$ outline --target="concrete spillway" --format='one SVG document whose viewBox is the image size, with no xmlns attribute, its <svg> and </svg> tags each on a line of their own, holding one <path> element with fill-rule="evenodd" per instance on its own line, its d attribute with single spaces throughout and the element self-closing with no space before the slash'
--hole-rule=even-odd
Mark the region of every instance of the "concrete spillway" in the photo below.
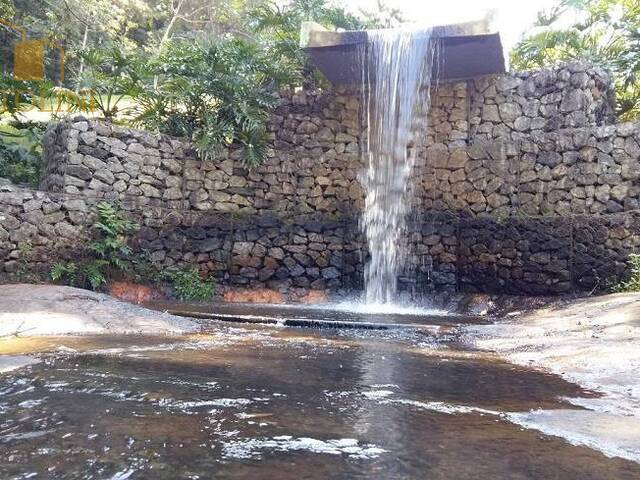
<svg viewBox="0 0 640 480">
<path fill-rule="evenodd" d="M 434 27 L 429 29 L 431 38 L 439 42 L 442 61 L 435 65 L 434 77 L 440 80 L 447 81 L 466 79 L 485 75 L 502 73 L 506 71 L 504 50 L 499 33 L 492 30 L 488 21 L 482 21 Z M 333 84 L 358 84 L 361 80 L 363 59 L 366 62 L 366 45 L 370 43 L 370 34 L 366 31 L 329 31 L 317 24 L 310 22 L 303 25 L 301 36 L 301 46 L 307 53 L 313 62 Z"/>
</svg>

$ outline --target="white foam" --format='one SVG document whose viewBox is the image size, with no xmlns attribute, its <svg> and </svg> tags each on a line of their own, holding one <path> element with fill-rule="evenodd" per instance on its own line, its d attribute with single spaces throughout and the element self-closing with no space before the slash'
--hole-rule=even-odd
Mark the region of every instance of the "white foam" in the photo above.
<svg viewBox="0 0 640 480">
<path fill-rule="evenodd" d="M 394 394 L 394 392 L 390 390 L 374 390 L 372 391 L 362 392 L 363 396 L 369 399 L 378 399 L 385 398 Z"/>
<path fill-rule="evenodd" d="M 220 399 L 201 401 L 179 401 L 168 399 L 164 399 L 159 402 L 161 406 L 173 408 L 186 409 L 186 410 L 207 407 L 241 407 L 252 403 L 252 400 L 243 398 L 220 398 Z"/>
<path fill-rule="evenodd" d="M 324 310 L 364 314 L 370 315 L 377 314 L 410 315 L 441 316 L 452 315 L 448 311 L 431 307 L 423 306 L 389 303 L 365 303 L 361 301 L 346 301 L 338 303 L 325 305 L 318 305 L 312 307 Z"/>
<path fill-rule="evenodd" d="M 503 415 L 499 412 L 485 409 L 477 407 L 462 405 L 451 404 L 443 402 L 434 401 L 428 402 L 423 402 L 405 399 L 387 399 L 380 402 L 387 404 L 399 404 L 412 406 L 444 414 L 468 414 L 475 413 L 498 416 Z"/>
<path fill-rule="evenodd" d="M 350 458 L 365 459 L 375 458 L 387 451 L 372 444 L 361 444 L 357 439 L 339 439 L 321 440 L 305 437 L 296 438 L 286 435 L 264 439 L 249 439 L 230 442 L 223 445 L 223 457 L 228 458 L 244 459 L 255 458 L 260 458 L 263 451 L 285 452 L 298 451 L 305 451 L 318 454 L 345 455 Z"/>
</svg>

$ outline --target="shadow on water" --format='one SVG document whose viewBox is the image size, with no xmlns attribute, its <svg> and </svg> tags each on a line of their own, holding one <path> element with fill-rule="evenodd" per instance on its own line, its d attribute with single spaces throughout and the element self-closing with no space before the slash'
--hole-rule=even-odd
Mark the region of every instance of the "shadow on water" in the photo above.
<svg viewBox="0 0 640 480">
<path fill-rule="evenodd" d="M 545 409 L 576 409 L 562 398 L 593 395 L 555 376 L 510 365 L 482 355 L 464 354 L 429 341 L 416 332 L 321 331 L 251 326 L 241 328 L 225 325 L 206 335 L 175 338 L 116 337 L 16 340 L 0 346 L 0 352 L 43 351 L 41 363 L 0 378 L 0 478 L 63 478 L 84 479 L 267 478 L 502 479 L 614 479 L 640 478 L 640 465 L 604 455 L 510 423 L 501 413 Z"/>
</svg>

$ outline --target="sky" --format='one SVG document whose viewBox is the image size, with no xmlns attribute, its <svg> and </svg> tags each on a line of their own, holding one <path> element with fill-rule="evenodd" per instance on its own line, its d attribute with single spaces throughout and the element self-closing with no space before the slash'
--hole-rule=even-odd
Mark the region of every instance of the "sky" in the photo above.
<svg viewBox="0 0 640 480">
<path fill-rule="evenodd" d="M 489 12 L 494 11 L 493 21 L 496 29 L 500 31 L 504 46 L 508 48 L 517 42 L 521 36 L 535 22 L 537 12 L 557 4 L 559 0 L 384 0 L 384 4 L 400 9 L 406 20 L 426 25 L 439 25 L 483 19 Z M 354 12 L 361 8 L 371 12 L 377 10 L 377 0 L 342 0 L 341 4 Z"/>
</svg>

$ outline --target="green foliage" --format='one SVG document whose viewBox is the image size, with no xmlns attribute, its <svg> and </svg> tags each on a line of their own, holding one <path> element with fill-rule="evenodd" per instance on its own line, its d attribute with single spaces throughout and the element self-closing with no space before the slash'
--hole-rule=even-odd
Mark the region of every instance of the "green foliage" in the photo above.
<svg viewBox="0 0 640 480">
<path fill-rule="evenodd" d="M 12 125 L 5 125 L 0 131 L 0 177 L 8 179 L 17 184 L 23 184 L 34 187 L 38 185 L 40 175 L 41 159 L 41 140 L 45 130 L 45 126 L 38 123 L 20 123 L 16 122 Z"/>
<path fill-rule="evenodd" d="M 312 78 L 316 72 L 309 62 L 307 56 L 300 48 L 300 30 L 303 22 L 312 21 L 320 24 L 330 29 L 341 28 L 348 30 L 359 30 L 374 26 L 369 22 L 364 21 L 341 8 L 326 0 L 294 0 L 286 4 L 268 1 L 260 5 L 248 14 L 248 26 L 259 38 L 264 48 L 272 52 L 273 57 L 279 57 L 288 64 L 290 70 L 305 78 L 309 82 L 318 81 Z"/>
<path fill-rule="evenodd" d="M 89 287 L 95 291 L 106 284 L 107 280 L 105 276 L 104 269 L 106 262 L 99 260 L 93 261 L 79 265 L 74 262 L 58 262 L 53 265 L 50 272 L 51 279 L 54 281 L 63 281 L 71 286 Z"/>
<path fill-rule="evenodd" d="M 219 0 L 215 2 L 200 0 L 131 0 L 115 2 L 108 0 L 48 0 L 44 2 L 20 0 L 13 21 L 27 28 L 33 37 L 65 42 L 67 79 L 55 86 L 47 84 L 45 90 L 56 114 L 65 106 L 72 111 L 87 111 L 95 109 L 106 119 L 130 120 L 136 126 L 192 139 L 204 159 L 214 158 L 219 149 L 233 144 L 241 147 L 243 160 L 251 166 L 262 162 L 268 154 L 267 141 L 268 112 L 278 104 L 277 90 L 283 86 L 309 85 L 319 77 L 298 45 L 301 23 L 312 20 L 330 28 L 359 29 L 391 23 L 398 19 L 398 12 L 378 2 L 378 14 L 363 14 L 359 17 L 349 13 L 335 0 L 293 0 L 286 2 L 263 0 Z M 38 99 L 33 94 L 21 93 L 13 103 L 8 103 L 7 110 L 14 115 Z M 6 77 L 4 90 L 38 93 L 42 88 L 25 89 L 23 84 Z M 9 39 L 0 50 L 9 59 L 13 39 Z M 55 71 L 54 62 L 46 67 L 47 78 Z"/>
<path fill-rule="evenodd" d="M 622 282 L 615 286 L 613 290 L 617 292 L 640 292 L 640 254 L 630 254 L 629 257 L 628 263 L 630 267 L 630 276 L 628 280 L 624 282 Z"/>
<path fill-rule="evenodd" d="M 15 11 L 12 0 L 0 0 L 0 18 L 10 18 L 14 15 Z"/>
<path fill-rule="evenodd" d="M 101 202 L 97 207 L 98 217 L 93 227 L 97 234 L 97 239 L 91 242 L 88 248 L 101 260 L 105 262 L 105 266 L 109 266 L 122 271 L 126 271 L 129 267 L 129 263 L 132 252 L 131 248 L 127 245 L 128 235 L 133 233 L 138 229 L 138 225 L 134 222 L 124 219 L 118 209 L 109 203 Z"/>
<path fill-rule="evenodd" d="M 177 298 L 184 301 L 191 300 L 205 301 L 211 299 L 215 290 L 215 282 L 211 279 L 202 279 L 197 267 L 189 267 L 180 269 L 170 269 L 162 274 L 162 277 L 170 283 L 173 288 Z"/>
<path fill-rule="evenodd" d="M 126 113 L 120 109 L 122 100 L 128 97 L 136 97 L 142 93 L 145 82 L 149 81 L 150 77 L 148 66 L 142 56 L 136 53 L 127 53 L 123 46 L 117 42 L 104 47 L 92 48 L 79 53 L 84 62 L 85 69 L 78 83 L 80 91 L 87 93 L 90 99 L 88 103 L 81 95 L 75 106 L 79 111 L 85 108 L 97 108 L 104 118 L 113 119 L 116 115 Z"/>
<path fill-rule="evenodd" d="M 32 81 L 18 80 L 9 75 L 4 74 L 0 74 L 0 114 L 10 114 L 15 120 L 19 120 L 17 116 L 20 112 L 39 106 L 42 98 L 51 87 L 50 83 L 42 81 Z"/>
<path fill-rule="evenodd" d="M 93 226 L 95 238 L 88 246 L 88 259 L 79 263 L 73 262 L 57 262 L 51 267 L 50 275 L 53 281 L 64 281 L 72 286 L 88 287 L 96 291 L 106 284 L 108 279 L 116 272 L 125 272 L 130 269 L 132 253 L 131 248 L 127 245 L 128 235 L 136 231 L 138 227 L 134 222 L 124 219 L 118 209 L 110 204 L 103 202 L 97 206 L 98 216 Z"/>
<path fill-rule="evenodd" d="M 75 262 L 55 262 L 51 268 L 50 273 L 51 279 L 54 281 L 65 281 L 71 286 L 75 286 L 77 281 L 78 268 Z"/>
<path fill-rule="evenodd" d="M 176 136 L 187 136 L 193 139 L 201 156 L 206 159 L 214 158 L 218 149 L 235 143 L 242 147 L 244 160 L 249 164 L 260 163 L 266 156 L 268 110 L 278 105 L 278 97 L 275 91 L 276 87 L 292 79 L 285 68 L 275 59 L 256 45 L 243 40 L 233 39 L 214 43 L 174 42 L 168 45 L 163 53 L 153 62 L 152 67 L 158 77 L 157 88 L 147 90 L 140 98 L 140 110 L 135 120 L 136 124 Z"/>
<path fill-rule="evenodd" d="M 6 178 L 17 184 L 25 184 L 31 186 L 37 186 L 39 180 L 40 174 L 41 157 L 33 154 L 20 145 L 0 143 L 0 178 Z"/>
<path fill-rule="evenodd" d="M 539 14 L 537 30 L 518 43 L 511 53 L 511 65 L 517 69 L 528 69 L 541 68 L 564 61 L 581 59 L 602 67 L 612 73 L 616 94 L 616 109 L 619 116 L 626 120 L 635 119 L 640 113 L 640 20 L 640 3 L 636 0 L 562 0 L 552 11 Z M 573 16 L 579 20 L 569 27 L 559 26 L 565 18 Z"/>
</svg>

